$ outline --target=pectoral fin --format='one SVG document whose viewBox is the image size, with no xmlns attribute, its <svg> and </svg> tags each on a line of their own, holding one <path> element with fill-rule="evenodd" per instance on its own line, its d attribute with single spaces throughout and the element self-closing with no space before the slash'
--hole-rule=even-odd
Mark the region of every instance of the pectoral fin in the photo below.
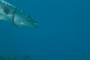
<svg viewBox="0 0 90 60">
<path fill-rule="evenodd" d="M 9 16 L 3 15 L 5 14 L 0 13 L 0 20 L 6 21 L 10 22 L 11 20 L 9 17 Z M 11 16 L 13 15 L 9 15 Z"/>
<path fill-rule="evenodd" d="M 6 17 L 2 14 L 0 12 L 0 20 L 6 20 Z"/>
</svg>

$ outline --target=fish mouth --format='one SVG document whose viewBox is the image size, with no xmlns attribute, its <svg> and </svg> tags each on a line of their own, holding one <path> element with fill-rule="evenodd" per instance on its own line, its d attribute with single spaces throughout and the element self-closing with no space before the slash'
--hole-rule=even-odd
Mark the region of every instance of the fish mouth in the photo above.
<svg viewBox="0 0 90 60">
<path fill-rule="evenodd" d="M 36 21 L 32 20 L 29 22 L 29 26 L 32 28 L 38 28 L 38 23 Z"/>
<path fill-rule="evenodd" d="M 35 22 L 32 26 L 32 28 L 38 28 L 38 24 L 36 23 Z"/>
<path fill-rule="evenodd" d="M 34 29 L 38 28 L 38 24 L 36 23 L 27 23 L 23 26 L 29 28 L 34 28 Z"/>
<path fill-rule="evenodd" d="M 38 24 L 36 23 L 34 23 L 35 27 L 38 28 Z"/>
</svg>

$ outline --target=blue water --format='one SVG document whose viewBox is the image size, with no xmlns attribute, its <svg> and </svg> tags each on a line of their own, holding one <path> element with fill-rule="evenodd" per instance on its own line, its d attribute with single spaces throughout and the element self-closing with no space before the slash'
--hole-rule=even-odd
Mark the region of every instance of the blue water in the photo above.
<svg viewBox="0 0 90 60">
<path fill-rule="evenodd" d="M 39 29 L 28 29 L 16 26 L 3 21 L 0 21 L 0 53 L 4 55 L 7 55 L 12 56 L 15 52 L 18 55 L 19 59 L 19 60 L 23 60 L 22 59 L 24 55 L 28 55 L 30 56 L 32 60 L 90 60 L 90 0 L 6 0 L 8 1 L 19 8 L 26 12 L 26 13 L 30 14 L 33 19 L 38 22 Z"/>
</svg>

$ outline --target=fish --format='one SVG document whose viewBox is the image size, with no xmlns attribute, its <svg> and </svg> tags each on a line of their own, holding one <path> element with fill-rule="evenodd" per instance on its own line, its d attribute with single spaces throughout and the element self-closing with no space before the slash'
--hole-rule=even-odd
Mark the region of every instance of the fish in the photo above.
<svg viewBox="0 0 90 60">
<path fill-rule="evenodd" d="M 5 0 L 0 0 L 0 20 L 8 22 L 21 27 L 30 28 L 38 28 L 38 25 L 36 21 L 31 18 L 31 16 L 22 10 L 13 5 Z"/>
</svg>

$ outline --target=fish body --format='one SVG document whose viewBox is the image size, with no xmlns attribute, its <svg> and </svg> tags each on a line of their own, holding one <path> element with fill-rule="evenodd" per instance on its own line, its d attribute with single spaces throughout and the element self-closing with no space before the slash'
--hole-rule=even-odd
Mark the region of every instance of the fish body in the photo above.
<svg viewBox="0 0 90 60">
<path fill-rule="evenodd" d="M 4 0 L 0 0 L 0 20 L 3 20 L 16 25 L 18 26 L 30 28 L 37 28 L 38 26 L 37 27 L 37 22 L 32 19 L 28 14 L 18 8 Z"/>
</svg>

